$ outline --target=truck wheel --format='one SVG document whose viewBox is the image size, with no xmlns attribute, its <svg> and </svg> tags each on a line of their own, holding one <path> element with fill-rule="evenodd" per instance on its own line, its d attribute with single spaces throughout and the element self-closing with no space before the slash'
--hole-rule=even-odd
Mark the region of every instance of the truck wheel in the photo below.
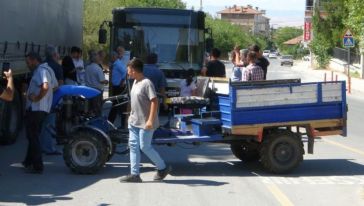
<svg viewBox="0 0 364 206">
<path fill-rule="evenodd" d="M 280 173 L 287 173 L 291 171 L 297 167 L 303 159 L 304 150 L 302 141 L 299 136 L 292 132 L 287 130 L 277 130 L 277 131 L 264 138 L 264 142 L 263 142 L 261 151 L 260 152 L 261 159 L 260 160 L 264 168 L 270 172 L 282 174 Z"/>
<path fill-rule="evenodd" d="M 72 171 L 78 174 L 93 174 L 100 170 L 104 165 L 107 159 L 108 155 L 108 149 L 106 144 L 100 136 L 96 133 L 88 131 L 79 131 L 70 136 L 72 139 L 64 146 L 63 157 L 66 164 Z"/>
<path fill-rule="evenodd" d="M 11 144 L 15 142 L 21 128 L 22 122 L 22 103 L 21 98 L 18 92 L 15 89 L 13 101 L 11 102 L 2 102 L 0 114 L 1 114 L 0 127 L 1 132 L 0 139 L 0 144 Z"/>
<path fill-rule="evenodd" d="M 256 146 L 252 145 L 253 144 L 245 143 L 240 144 L 232 143 L 230 147 L 233 154 L 236 157 L 244 162 L 248 162 L 257 161 L 259 160 L 259 152 Z"/>
</svg>

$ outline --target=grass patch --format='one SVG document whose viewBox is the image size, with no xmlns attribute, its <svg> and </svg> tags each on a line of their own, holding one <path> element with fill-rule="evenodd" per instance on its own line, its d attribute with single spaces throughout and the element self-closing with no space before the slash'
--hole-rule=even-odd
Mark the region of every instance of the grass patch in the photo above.
<svg viewBox="0 0 364 206">
<path fill-rule="evenodd" d="M 352 78 L 360 78 L 361 77 L 359 72 L 358 71 L 354 71 L 352 72 L 351 70 L 350 75 Z"/>
</svg>

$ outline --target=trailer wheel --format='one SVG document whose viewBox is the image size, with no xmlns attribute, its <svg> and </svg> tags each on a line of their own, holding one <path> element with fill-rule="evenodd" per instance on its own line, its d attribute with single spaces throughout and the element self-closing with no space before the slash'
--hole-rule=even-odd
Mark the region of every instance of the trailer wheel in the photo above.
<svg viewBox="0 0 364 206">
<path fill-rule="evenodd" d="M 2 102 L 0 108 L 0 112 L 1 116 L 0 125 L 1 134 L 0 139 L 0 144 L 11 144 L 15 142 L 21 128 L 22 122 L 22 103 L 21 98 L 18 91 L 16 89 L 14 92 L 14 96 L 13 101 L 9 102 Z"/>
<path fill-rule="evenodd" d="M 112 150 L 108 152 L 107 159 L 106 160 L 107 162 L 111 160 L 114 154 L 115 154 L 116 148 L 117 145 L 113 143 L 112 142 L 112 147 L 109 149 Z"/>
<path fill-rule="evenodd" d="M 65 145 L 63 153 L 63 157 L 66 165 L 75 173 L 80 174 L 93 174 L 97 172 L 104 166 L 109 154 L 107 146 L 104 140 L 96 133 L 88 131 L 76 131 L 71 137 L 70 141 Z"/>
<path fill-rule="evenodd" d="M 270 172 L 277 173 L 287 173 L 291 171 L 297 167 L 303 159 L 304 150 L 302 141 L 299 136 L 292 132 L 287 130 L 278 130 L 272 133 L 268 136 L 264 138 L 264 140 L 260 154 L 261 158 L 260 160 L 264 168 Z"/>
<path fill-rule="evenodd" d="M 243 161 L 243 162 L 247 162 L 258 161 L 259 159 L 259 152 L 257 148 L 257 147 L 252 144 L 246 143 L 232 143 L 230 147 L 232 152 L 235 157 Z"/>
</svg>

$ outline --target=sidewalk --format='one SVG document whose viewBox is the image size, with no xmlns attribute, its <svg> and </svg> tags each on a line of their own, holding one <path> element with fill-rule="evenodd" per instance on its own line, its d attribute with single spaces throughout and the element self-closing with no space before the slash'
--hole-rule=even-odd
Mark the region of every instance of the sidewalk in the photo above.
<svg viewBox="0 0 364 206">
<path fill-rule="evenodd" d="M 348 79 L 347 75 L 341 72 L 339 72 L 328 70 L 313 69 L 310 65 L 310 62 L 304 61 L 296 61 L 294 67 L 293 65 L 292 70 L 294 70 L 297 72 L 307 73 L 307 77 L 302 79 L 304 81 L 324 81 L 325 75 L 326 73 L 326 81 L 336 80 L 336 75 L 338 81 L 346 81 L 347 83 L 347 90 L 348 88 Z M 351 79 L 351 94 L 363 93 L 364 95 L 364 79 L 352 78 Z"/>
</svg>

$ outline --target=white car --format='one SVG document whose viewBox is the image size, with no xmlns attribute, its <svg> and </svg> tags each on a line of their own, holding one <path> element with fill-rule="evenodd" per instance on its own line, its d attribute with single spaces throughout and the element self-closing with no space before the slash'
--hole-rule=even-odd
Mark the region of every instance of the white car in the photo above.
<svg viewBox="0 0 364 206">
<path fill-rule="evenodd" d="M 293 66 L 294 62 L 293 64 L 293 56 L 291 55 L 283 55 L 281 56 L 281 60 L 280 62 L 281 66 L 286 65 L 288 65 Z"/>
<path fill-rule="evenodd" d="M 269 57 L 270 51 L 271 50 L 264 50 L 263 53 L 264 58 L 265 57 Z"/>
<path fill-rule="evenodd" d="M 278 56 L 277 52 L 273 52 L 269 53 L 269 56 L 267 57 L 272 58 L 277 58 Z"/>
</svg>

